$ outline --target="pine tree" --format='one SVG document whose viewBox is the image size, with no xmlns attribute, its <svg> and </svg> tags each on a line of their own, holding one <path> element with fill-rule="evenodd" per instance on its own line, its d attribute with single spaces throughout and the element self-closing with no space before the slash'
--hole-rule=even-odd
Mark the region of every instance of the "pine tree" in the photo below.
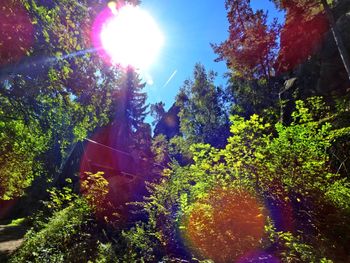
<svg viewBox="0 0 350 263">
<path fill-rule="evenodd" d="M 220 44 L 212 44 L 213 49 L 219 56 L 217 61 L 224 60 L 230 69 L 228 85 L 226 89 L 226 97 L 231 107 L 231 113 L 243 116 L 248 117 L 255 113 L 259 113 L 268 108 L 272 116 L 278 103 L 277 96 L 280 85 L 278 76 L 276 78 L 275 65 L 279 48 L 278 39 L 280 32 L 281 26 L 276 18 L 270 23 L 268 23 L 268 13 L 262 10 L 253 11 L 249 0 L 226 0 L 225 4 L 229 23 L 229 36 L 227 40 Z"/>
<path fill-rule="evenodd" d="M 117 97 L 116 102 L 116 114 L 112 125 L 116 127 L 116 133 L 113 134 L 115 143 L 114 146 L 119 149 L 130 151 L 137 148 L 142 148 L 141 145 L 142 140 L 140 137 L 147 136 L 146 137 L 150 136 L 150 131 L 145 126 L 144 120 L 147 114 L 148 105 L 146 105 L 147 95 L 143 90 L 146 84 L 142 82 L 138 73 L 130 67 L 128 67 L 122 78 L 120 87 L 116 95 Z"/>
<path fill-rule="evenodd" d="M 258 10 L 254 12 L 250 5 L 250 0 L 226 0 L 225 5 L 228 13 L 227 16 L 229 23 L 229 38 L 219 45 L 213 44 L 214 51 L 219 55 L 218 60 L 225 60 L 235 76 L 241 77 L 247 79 L 258 78 L 263 77 L 267 79 L 274 75 L 273 65 L 277 56 L 278 46 L 277 39 L 281 28 L 276 18 L 270 26 L 267 22 L 267 13 L 262 10 Z"/>
</svg>

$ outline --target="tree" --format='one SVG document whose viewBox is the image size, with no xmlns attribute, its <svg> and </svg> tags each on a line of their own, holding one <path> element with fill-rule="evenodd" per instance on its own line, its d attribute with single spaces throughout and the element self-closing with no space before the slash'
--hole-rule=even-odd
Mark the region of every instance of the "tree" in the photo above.
<svg viewBox="0 0 350 263">
<path fill-rule="evenodd" d="M 1 12 L 0 10 L 1 20 L 0 33 L 2 37 L 0 41 L 0 54 L 1 52 L 0 65 L 1 67 L 18 62 L 25 54 L 30 49 L 33 42 L 33 26 L 30 17 L 24 8 L 20 1 L 11 0 L 1 3 Z"/>
<path fill-rule="evenodd" d="M 15 19 L 12 24 L 4 23 L 5 27 L 1 26 L 7 36 L 11 36 L 11 32 L 17 32 L 19 41 L 13 44 L 15 49 L 9 49 L 9 55 L 1 62 L 0 93 L 0 123 L 7 123 L 1 130 L 1 145 L 8 145 L 1 149 L 2 156 L 17 156 L 20 150 L 20 160 L 27 160 L 20 165 L 13 157 L 1 159 L 3 169 L 2 175 L 10 176 L 5 182 L 17 182 L 18 190 L 11 192 L 23 193 L 23 188 L 29 186 L 35 175 L 47 175 L 50 179 L 57 173 L 72 143 L 81 140 L 89 135 L 98 126 L 102 126 L 109 122 L 113 114 L 112 104 L 114 100 L 113 93 L 118 87 L 119 70 L 113 67 L 107 67 L 97 53 L 91 53 L 90 41 L 88 31 L 91 27 L 99 9 L 103 8 L 100 1 L 11 1 L 1 4 L 2 11 L 9 14 L 9 21 L 18 14 L 20 19 Z M 7 40 L 1 39 L 0 47 L 9 47 Z M 31 25 L 34 30 L 26 30 L 22 23 Z M 20 55 L 12 54 L 15 50 L 21 50 Z M 21 173 L 21 180 L 14 179 Z M 91 3 L 97 8 L 88 8 Z M 12 124 L 6 125 L 10 119 Z M 12 138 L 16 133 L 18 138 Z M 1 187 L 6 190 L 9 186 Z M 20 186 L 20 181 L 25 183 Z M 30 42 L 25 41 L 30 38 Z"/>
<path fill-rule="evenodd" d="M 165 114 L 165 110 L 164 108 L 165 104 L 162 102 L 157 102 L 159 103 L 152 104 L 150 109 L 151 115 L 154 119 L 154 122 L 153 120 L 152 125 L 154 125 L 158 124 L 164 115 Z"/>
<path fill-rule="evenodd" d="M 292 124 L 287 126 L 280 123 L 273 126 L 257 114 L 246 120 L 238 116 L 232 116 L 231 135 L 225 148 L 218 149 L 206 144 L 197 144 L 189 146 L 193 157 L 193 164 L 186 166 L 172 165 L 163 172 L 163 176 L 158 184 L 150 184 L 151 195 L 143 202 L 143 207 L 149 216 L 147 224 L 137 228 L 142 236 L 137 240 L 148 240 L 155 237 L 154 246 L 143 248 L 137 251 L 163 251 L 161 255 L 188 260 L 193 257 L 201 259 L 213 259 L 219 262 L 226 262 L 233 258 L 240 259 L 244 256 L 252 256 L 251 251 L 266 251 L 265 259 L 277 257 L 282 262 L 288 262 L 292 259 L 299 262 L 327 262 L 326 257 L 338 262 L 345 261 L 349 253 L 348 245 L 349 235 L 343 232 L 350 220 L 349 211 L 350 186 L 348 178 L 341 178 L 336 172 L 332 172 L 329 163 L 328 151 L 333 140 L 341 133 L 349 133 L 349 129 L 339 131 L 316 118 L 319 107 L 317 100 L 307 102 L 297 101 Z M 315 108 L 305 107 L 309 103 L 314 104 Z"/>
<path fill-rule="evenodd" d="M 230 114 L 237 115 L 247 118 L 254 114 L 264 114 L 268 115 L 272 118 L 276 119 L 277 108 L 278 104 L 278 94 L 279 88 L 282 84 L 281 79 L 277 78 L 273 78 L 268 81 L 263 80 L 265 79 L 253 79 L 251 80 L 242 78 L 238 78 L 232 75 L 231 75 L 228 81 L 225 92 L 227 103 L 230 107 Z"/>
<path fill-rule="evenodd" d="M 0 114 L 0 140 L 1 144 L 0 149 L 0 200 L 10 200 L 22 195 L 23 195 L 25 189 L 30 186 L 35 177 L 36 177 L 42 173 L 44 168 L 42 163 L 38 161 L 48 149 L 50 133 L 43 133 L 37 122 L 32 122 L 28 125 L 19 115 L 17 119 L 7 119 L 4 115 Z"/>
<path fill-rule="evenodd" d="M 170 163 L 171 160 L 169 154 L 169 143 L 165 135 L 164 134 L 160 134 L 156 136 L 155 136 L 152 141 L 152 148 L 151 148 L 153 153 L 155 162 L 165 167 L 166 166 Z"/>
<path fill-rule="evenodd" d="M 186 80 L 176 99 L 176 104 L 180 109 L 178 116 L 180 119 L 180 129 L 187 143 L 201 142 L 210 144 L 217 147 L 223 147 L 226 142 L 228 119 L 224 110 L 225 106 L 222 100 L 222 90 L 214 85 L 214 80 L 215 74 L 212 72 L 207 73 L 203 65 L 199 64 L 196 64 L 194 70 L 194 80 Z"/>
<path fill-rule="evenodd" d="M 228 84 L 226 90 L 226 98 L 229 105 L 231 105 L 231 113 L 240 115 L 248 118 L 255 113 L 261 114 L 266 109 L 274 111 L 278 103 L 277 94 L 278 96 L 279 78 L 275 77 L 275 72 L 274 65 L 276 61 L 279 46 L 278 41 L 281 27 L 275 18 L 271 24 L 267 23 L 268 13 L 261 10 L 253 11 L 248 0 L 242 0 L 236 1 L 226 0 L 227 15 L 229 23 L 229 36 L 226 41 L 218 45 L 211 45 L 219 57 L 217 60 L 225 60 L 230 70 Z"/>
<path fill-rule="evenodd" d="M 147 114 L 148 105 L 146 105 L 147 94 L 142 91 L 146 84 L 141 82 L 139 75 L 129 66 L 124 73 L 121 80 L 121 85 L 116 95 L 117 99 L 115 107 L 116 114 L 112 124 L 116 129 L 116 133 L 112 135 L 115 137 L 115 142 L 111 144 L 119 149 L 130 150 L 141 145 L 140 138 L 136 138 L 135 135 L 141 133 L 145 136 L 150 136 L 150 130 L 146 131 L 144 120 Z"/>
<path fill-rule="evenodd" d="M 235 76 L 241 77 L 245 79 L 251 79 L 263 77 L 267 79 L 274 75 L 274 70 L 273 66 L 277 57 L 278 47 L 278 37 L 281 30 L 276 18 L 270 26 L 267 22 L 267 13 L 260 10 L 254 12 L 250 6 L 250 0 L 226 0 L 225 5 L 228 13 L 227 15 L 229 23 L 229 38 L 224 42 L 219 45 L 213 44 L 214 51 L 219 55 L 218 60 L 225 60 Z"/>
</svg>

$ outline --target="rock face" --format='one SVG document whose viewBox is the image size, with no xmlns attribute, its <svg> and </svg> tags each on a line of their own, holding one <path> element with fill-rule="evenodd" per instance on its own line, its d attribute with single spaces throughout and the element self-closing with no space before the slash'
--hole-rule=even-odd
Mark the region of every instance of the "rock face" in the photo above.
<svg viewBox="0 0 350 263">
<path fill-rule="evenodd" d="M 284 92 L 282 98 L 287 101 L 284 110 L 288 117 L 294 109 L 294 103 L 296 99 L 305 99 L 312 96 L 322 96 L 332 114 L 337 117 L 332 122 L 333 127 L 340 128 L 350 126 L 350 83 L 344 66 L 334 39 L 332 34 L 329 30 L 323 33 L 321 41 L 315 49 L 308 55 L 304 61 L 298 61 L 294 68 L 284 72 L 282 76 L 286 79 L 296 79 L 292 86 Z M 346 49 L 350 55 L 350 0 L 338 0 L 332 11 L 336 22 L 337 28 L 340 33 Z M 334 145 L 331 152 L 338 157 L 332 159 L 331 164 L 335 171 L 340 167 L 350 167 L 350 161 L 349 157 L 350 147 L 350 143 L 349 136 L 343 136 Z M 350 176 L 348 168 L 343 168 L 338 172 L 346 176 Z M 293 41 L 287 44 L 294 48 Z M 299 39 L 299 46 L 303 41 L 303 39 Z M 285 42 L 281 38 L 281 45 Z M 292 120 L 288 119 L 287 123 Z"/>
<path fill-rule="evenodd" d="M 350 84 L 342 61 L 336 45 L 332 34 L 328 32 L 327 37 L 321 50 L 316 56 L 318 57 L 320 62 L 319 73 L 319 78 L 317 84 L 317 90 L 321 93 L 320 95 L 327 97 L 332 96 L 343 97 L 346 93 L 350 91 Z M 337 26 L 343 40 L 345 47 L 350 54 L 350 1 L 344 1 L 348 3 L 347 6 L 343 4 L 344 10 L 338 10 L 342 13 L 339 14 L 335 12 L 337 19 Z"/>
<path fill-rule="evenodd" d="M 141 158 L 135 153 L 131 152 L 127 152 L 114 148 L 110 141 L 111 127 L 100 128 L 97 134 L 90 139 L 86 139 L 82 142 L 76 143 L 64 164 L 59 175 L 55 180 L 54 184 L 58 187 L 63 187 L 67 185 L 66 178 L 71 179 L 76 193 L 82 194 L 80 186 L 87 176 L 86 172 L 94 173 L 103 172 L 103 176 L 108 182 L 109 191 L 105 203 L 106 207 L 110 204 L 113 209 L 106 208 L 106 213 L 112 213 L 102 215 L 111 218 L 114 212 L 118 213 L 121 221 L 126 222 L 132 217 L 128 210 L 126 203 L 137 201 L 141 201 L 147 193 L 145 186 L 145 181 L 149 181 L 152 177 L 148 161 Z"/>
<path fill-rule="evenodd" d="M 174 104 L 173 104 L 171 108 L 166 112 L 162 118 L 156 126 L 154 130 L 154 136 L 160 135 L 161 134 L 165 135 L 168 139 L 170 139 L 177 135 L 180 135 L 180 121 L 178 115 L 180 110 L 179 107 Z"/>
<path fill-rule="evenodd" d="M 278 68 L 286 79 L 296 77 L 297 79 L 293 90 L 290 90 L 291 95 L 285 97 L 293 97 L 297 99 L 304 99 L 311 96 L 323 96 L 329 105 L 334 106 L 339 102 L 339 98 L 349 103 L 350 99 L 349 95 L 350 89 L 350 85 L 348 77 L 332 34 L 329 29 L 329 26 L 325 27 L 324 22 L 329 22 L 320 16 L 305 22 L 296 20 L 291 12 L 289 19 L 287 14 L 286 26 L 281 35 L 281 53 L 279 57 L 280 61 L 276 64 L 277 68 L 280 64 L 287 68 Z M 332 11 L 345 46 L 350 54 L 350 0 L 339 0 Z M 311 32 L 306 32 L 302 27 L 303 23 L 311 25 L 315 25 L 310 28 Z M 293 30 L 299 28 L 300 30 Z M 337 98 L 337 101 L 333 98 Z"/>
<path fill-rule="evenodd" d="M 325 33 L 327 33 L 329 29 L 329 24 L 326 17 L 322 12 L 315 15 L 310 15 L 308 11 L 308 7 L 305 8 L 297 5 L 291 1 L 291 3 L 286 5 L 286 20 L 281 33 L 280 47 L 281 46 L 275 68 L 278 73 L 284 73 L 292 70 L 302 63 L 308 60 L 309 56 L 319 48 L 324 38 Z"/>
</svg>

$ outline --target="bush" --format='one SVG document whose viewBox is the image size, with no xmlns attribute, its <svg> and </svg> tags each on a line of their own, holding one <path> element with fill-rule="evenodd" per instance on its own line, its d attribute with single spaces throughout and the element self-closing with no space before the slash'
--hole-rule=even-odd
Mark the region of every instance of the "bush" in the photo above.
<svg viewBox="0 0 350 263">
<path fill-rule="evenodd" d="M 189 147 L 193 161 L 190 165 L 184 166 L 173 164 L 163 172 L 163 176 L 158 183 L 149 184 L 150 195 L 143 203 L 143 208 L 148 215 L 148 222 L 131 236 L 136 250 L 143 256 L 158 252 L 163 253 L 160 257 L 174 257 L 186 260 L 196 257 L 204 260 L 210 258 L 216 262 L 226 262 L 255 250 L 266 250 L 277 255 L 281 262 L 330 262 L 326 257 L 339 261 L 348 256 L 348 232 L 341 233 L 349 219 L 347 212 L 349 205 L 349 181 L 332 172 L 329 162 L 329 149 L 339 132 L 328 123 L 314 119 L 314 108 L 309 109 L 303 101 L 297 101 L 292 124 L 285 126 L 279 123 L 274 126 L 257 115 L 253 115 L 247 120 L 237 116 L 232 116 L 231 134 L 225 149 L 216 149 L 206 144 L 196 144 Z M 267 217 L 271 217 L 272 223 L 278 230 L 274 234 L 269 245 L 267 233 L 261 234 Z M 148 242 L 150 236 L 157 241 L 152 244 Z"/>
<path fill-rule="evenodd" d="M 55 188 L 49 189 L 50 199 L 46 204 L 49 214 L 52 213 L 51 217 L 47 219 L 44 211 L 39 212 L 36 217 L 39 222 L 34 222 L 35 230 L 33 229 L 26 234 L 24 244 L 11 259 L 9 262 L 86 262 L 89 260 L 94 260 L 100 253 L 104 254 L 109 250 L 104 249 L 99 240 L 102 235 L 101 229 L 97 224 L 95 218 L 95 211 L 100 208 L 101 203 L 108 192 L 108 182 L 103 178 L 102 173 L 93 174 L 89 173 L 87 179 L 81 184 L 84 191 L 84 197 L 77 197 L 68 186 L 60 190 Z"/>
<path fill-rule="evenodd" d="M 85 262 L 94 256 L 96 244 L 96 240 L 92 236 L 89 229 L 92 229 L 93 223 L 91 219 L 91 210 L 85 200 L 78 198 L 71 205 L 64 209 L 55 213 L 49 221 L 44 225 L 43 229 L 38 232 L 30 231 L 26 234 L 24 244 L 10 260 L 10 262 Z"/>
</svg>

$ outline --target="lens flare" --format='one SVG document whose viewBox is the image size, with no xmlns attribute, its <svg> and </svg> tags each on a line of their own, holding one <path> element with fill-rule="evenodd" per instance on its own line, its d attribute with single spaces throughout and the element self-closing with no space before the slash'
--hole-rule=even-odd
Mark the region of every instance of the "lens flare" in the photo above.
<svg viewBox="0 0 350 263">
<path fill-rule="evenodd" d="M 118 8 L 117 3 L 112 1 L 113 2 L 109 2 L 108 4 L 108 8 L 112 11 L 112 13 L 116 14 L 117 12 L 117 6 Z"/>
<path fill-rule="evenodd" d="M 144 182 L 146 175 L 140 174 L 142 163 L 130 153 L 117 149 L 118 137 L 116 126 L 110 125 L 98 131 L 91 139 L 87 140 L 83 150 L 84 150 L 80 163 L 80 188 L 83 196 L 91 195 L 91 191 L 86 191 L 86 185 L 91 185 L 88 173 L 96 174 L 102 172 L 104 177 L 108 182 L 106 187 L 107 193 L 103 201 L 96 199 L 98 194 L 95 194 L 96 203 L 99 207 L 95 211 L 97 219 L 108 219 L 108 221 L 117 221 L 121 224 L 129 220 L 131 215 L 126 204 L 129 202 L 140 201 L 142 197 L 145 193 Z M 91 200 L 95 199 L 90 197 Z"/>
<path fill-rule="evenodd" d="M 143 70 L 147 69 L 155 60 L 164 42 L 163 36 L 155 21 L 146 11 L 134 6 L 126 5 L 117 10 L 116 4 L 111 2 L 108 9 L 101 13 L 100 17 L 97 20 L 94 30 L 95 45 L 97 45 L 103 49 L 102 55 L 108 59 L 111 64 L 118 64 L 125 67 L 130 66 Z"/>
<path fill-rule="evenodd" d="M 210 192 L 208 197 L 204 200 L 198 201 L 186 219 L 184 235 L 190 248 L 194 250 L 200 256 L 204 258 L 209 258 L 217 262 L 233 262 L 259 248 L 264 232 L 264 227 L 266 220 L 266 214 L 265 209 L 254 196 L 243 190 L 231 190 L 217 189 Z"/>
<path fill-rule="evenodd" d="M 0 6 L 0 67 L 8 64 L 12 64 L 17 62 L 23 57 L 33 44 L 34 35 L 34 31 L 32 22 L 28 14 L 22 5 L 17 1 L 9 0 L 11 1 L 1 1 Z"/>
<path fill-rule="evenodd" d="M 329 23 L 325 14 L 321 12 L 312 15 L 307 12 L 311 12 L 309 8 L 302 5 L 298 5 L 290 1 L 290 3 L 286 4 L 287 9 L 286 18 L 286 22 L 281 33 L 281 38 L 280 42 L 281 47 L 275 66 L 277 73 L 282 74 L 294 69 L 303 63 L 315 53 L 325 39 L 325 35 L 329 30 Z"/>
</svg>

